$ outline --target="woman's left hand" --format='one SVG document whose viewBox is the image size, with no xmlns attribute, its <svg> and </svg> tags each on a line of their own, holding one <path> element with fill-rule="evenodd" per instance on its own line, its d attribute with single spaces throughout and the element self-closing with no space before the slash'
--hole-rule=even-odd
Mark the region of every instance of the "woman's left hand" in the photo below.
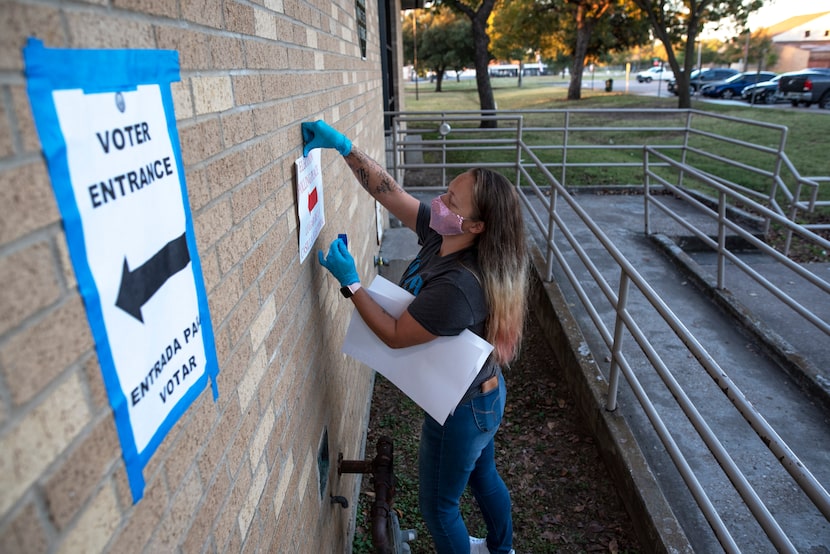
<svg viewBox="0 0 830 554">
<path fill-rule="evenodd" d="M 318 251 L 318 260 L 321 265 L 330 271 L 333 276 L 340 282 L 341 286 L 347 286 L 359 281 L 354 259 L 349 252 L 343 240 L 337 237 L 331 244 L 328 255 L 325 258 L 322 251 Z"/>
</svg>

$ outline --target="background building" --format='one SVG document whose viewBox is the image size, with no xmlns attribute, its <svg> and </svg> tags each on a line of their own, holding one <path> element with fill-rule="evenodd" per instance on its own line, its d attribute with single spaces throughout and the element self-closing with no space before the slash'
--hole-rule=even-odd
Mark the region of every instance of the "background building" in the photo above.
<svg viewBox="0 0 830 554">
<path fill-rule="evenodd" d="M 301 121 L 326 119 L 376 159 L 384 159 L 384 109 L 400 109 L 400 3 L 370 0 L 231 0 L 199 2 L 118 0 L 108 2 L 7 0 L 0 4 L 0 434 L 0 552 L 242 552 L 343 552 L 347 547 L 354 512 L 329 503 L 331 493 L 356 500 L 357 476 L 336 476 L 336 455 L 362 459 L 372 382 L 370 372 L 339 353 L 351 307 L 312 255 L 300 264 L 293 164 L 302 154 Z M 206 390 L 183 415 L 144 470 L 146 488 L 141 502 L 132 502 L 121 451 L 85 311 L 67 251 L 66 240 L 29 105 L 21 50 L 29 36 L 41 39 L 48 48 L 169 49 L 179 52 L 181 79 L 172 89 L 190 202 L 214 330 L 219 368 L 217 402 Z M 374 201 L 358 186 L 338 153 L 322 153 L 326 221 L 317 245 L 325 248 L 338 233 L 347 233 L 361 275 L 370 275 L 379 242 Z M 330 461 L 319 458 L 326 442 Z"/>
<path fill-rule="evenodd" d="M 774 67 L 769 69 L 779 72 L 797 71 L 809 67 L 830 67 L 830 12 L 792 17 L 768 28 L 767 33 L 772 37 L 773 45 L 778 54 L 778 60 Z"/>
</svg>

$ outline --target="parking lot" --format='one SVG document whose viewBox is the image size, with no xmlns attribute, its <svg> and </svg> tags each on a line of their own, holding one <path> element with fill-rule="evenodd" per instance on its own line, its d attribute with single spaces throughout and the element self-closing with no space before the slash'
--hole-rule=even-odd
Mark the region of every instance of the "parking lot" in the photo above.
<svg viewBox="0 0 830 554">
<path fill-rule="evenodd" d="M 627 91 L 632 94 L 651 96 L 677 98 L 674 94 L 667 89 L 668 81 L 653 81 L 649 83 L 638 83 L 633 74 L 626 84 L 624 76 L 612 77 L 614 81 L 613 87 L 615 91 Z M 816 104 L 808 108 L 803 106 L 795 107 L 788 103 L 781 102 L 774 104 L 754 104 L 754 108 L 765 109 L 784 109 L 807 110 L 830 115 L 830 110 L 820 110 Z M 693 99 L 705 102 L 730 105 L 738 103 L 749 106 L 750 104 L 740 99 L 733 99 L 729 100 L 710 98 L 697 94 L 693 96 Z M 595 75 L 594 88 L 602 90 L 606 76 L 598 80 Z M 583 88 L 590 88 L 590 80 L 583 79 Z"/>
</svg>

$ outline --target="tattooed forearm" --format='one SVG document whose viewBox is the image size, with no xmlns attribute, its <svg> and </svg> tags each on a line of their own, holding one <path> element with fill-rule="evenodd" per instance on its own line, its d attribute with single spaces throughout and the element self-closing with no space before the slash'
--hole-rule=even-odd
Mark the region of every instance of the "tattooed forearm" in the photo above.
<svg viewBox="0 0 830 554">
<path fill-rule="evenodd" d="M 394 180 L 385 169 L 374 160 L 361 151 L 353 147 L 352 151 L 345 159 L 358 181 L 364 189 L 376 198 L 380 195 L 387 193 L 403 192 L 401 188 Z"/>
</svg>

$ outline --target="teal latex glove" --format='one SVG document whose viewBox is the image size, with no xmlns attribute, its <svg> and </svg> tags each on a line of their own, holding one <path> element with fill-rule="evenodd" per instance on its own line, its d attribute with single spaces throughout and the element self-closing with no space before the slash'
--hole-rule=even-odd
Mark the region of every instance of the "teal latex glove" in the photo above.
<svg viewBox="0 0 830 554">
<path fill-rule="evenodd" d="M 359 281 L 355 263 L 344 242 L 339 238 L 333 241 L 329 250 L 328 256 L 324 258 L 323 251 L 318 251 L 318 259 L 320 264 L 329 270 L 342 286 L 347 286 Z"/>
<path fill-rule="evenodd" d="M 313 122 L 302 122 L 301 127 L 304 143 L 303 155 L 307 156 L 310 151 L 316 148 L 332 148 L 337 150 L 342 156 L 346 156 L 351 152 L 352 144 L 350 140 L 344 135 L 321 120 Z"/>
</svg>

